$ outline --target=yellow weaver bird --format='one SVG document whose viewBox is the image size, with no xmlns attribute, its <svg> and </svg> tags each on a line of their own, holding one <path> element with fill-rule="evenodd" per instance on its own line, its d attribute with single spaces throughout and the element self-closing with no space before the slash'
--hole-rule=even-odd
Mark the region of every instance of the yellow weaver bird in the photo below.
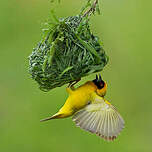
<svg viewBox="0 0 152 152">
<path fill-rule="evenodd" d="M 92 133 L 94 133 L 108 141 L 113 141 L 121 131 L 124 127 L 124 120 L 113 105 L 107 101 L 104 97 L 106 93 L 107 88 L 107 84 L 102 79 L 100 74 L 98 78 L 97 74 L 95 79 L 93 81 L 89 81 L 82 85 L 77 88 L 74 88 L 74 84 L 70 84 L 68 88 L 67 89 L 68 94 L 69 92 L 69 96 L 62 108 L 54 115 L 48 118 L 41 120 L 42 121 L 47 121 L 45 120 L 64 118 L 68 117 L 73 116 L 72 120 L 76 123 L 76 125 L 83 129 Z"/>
</svg>

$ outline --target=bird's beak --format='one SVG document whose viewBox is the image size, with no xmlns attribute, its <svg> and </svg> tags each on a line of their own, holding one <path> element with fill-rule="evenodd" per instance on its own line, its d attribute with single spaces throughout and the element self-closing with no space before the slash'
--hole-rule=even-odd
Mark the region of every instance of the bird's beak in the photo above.
<svg viewBox="0 0 152 152">
<path fill-rule="evenodd" d="M 96 73 L 96 79 L 94 80 L 98 81 L 102 81 L 102 78 L 100 73 L 98 78 L 98 75 Z"/>
<path fill-rule="evenodd" d="M 101 74 L 99 74 L 99 81 L 102 81 Z"/>
<path fill-rule="evenodd" d="M 98 81 L 98 75 L 96 73 L 96 81 Z"/>
</svg>

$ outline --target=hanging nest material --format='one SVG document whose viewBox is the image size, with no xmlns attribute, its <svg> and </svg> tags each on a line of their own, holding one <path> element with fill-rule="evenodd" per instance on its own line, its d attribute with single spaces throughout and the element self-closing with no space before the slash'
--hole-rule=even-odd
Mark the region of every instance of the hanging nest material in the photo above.
<svg viewBox="0 0 152 152">
<path fill-rule="evenodd" d="M 100 41 L 98 37 L 93 35 L 90 30 L 88 17 L 81 16 L 81 15 L 74 16 L 60 19 L 59 19 L 56 24 L 51 24 L 48 29 L 42 41 L 39 42 L 37 46 L 33 51 L 29 58 L 29 70 L 31 75 L 33 79 L 37 81 L 39 85 L 41 90 L 48 91 L 56 87 L 59 87 L 70 82 L 80 79 L 80 78 L 102 70 L 108 61 L 108 57 L 107 57 Z"/>
</svg>

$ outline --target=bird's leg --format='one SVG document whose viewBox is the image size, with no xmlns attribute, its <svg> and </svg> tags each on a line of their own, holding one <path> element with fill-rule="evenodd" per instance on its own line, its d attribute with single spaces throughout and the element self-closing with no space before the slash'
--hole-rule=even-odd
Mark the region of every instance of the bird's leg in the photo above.
<svg viewBox="0 0 152 152">
<path fill-rule="evenodd" d="M 75 81 L 73 82 L 75 83 L 72 82 L 71 86 L 69 86 L 74 88 L 74 85 L 80 81 L 82 79 L 80 78 Z"/>
<path fill-rule="evenodd" d="M 81 79 L 82 78 L 79 79 L 75 81 L 70 82 L 67 88 L 66 89 L 69 94 L 74 90 L 75 90 L 74 85 L 80 81 Z"/>
</svg>

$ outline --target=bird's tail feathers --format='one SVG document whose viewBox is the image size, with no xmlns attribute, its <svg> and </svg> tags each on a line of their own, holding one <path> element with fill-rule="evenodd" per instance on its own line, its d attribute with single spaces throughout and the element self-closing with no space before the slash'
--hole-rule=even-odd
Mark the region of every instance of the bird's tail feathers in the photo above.
<svg viewBox="0 0 152 152">
<path fill-rule="evenodd" d="M 47 121 L 53 119 L 57 119 L 62 117 L 62 114 L 61 113 L 57 113 L 52 116 L 47 118 L 45 118 L 41 120 L 40 121 L 40 122 Z"/>
</svg>

